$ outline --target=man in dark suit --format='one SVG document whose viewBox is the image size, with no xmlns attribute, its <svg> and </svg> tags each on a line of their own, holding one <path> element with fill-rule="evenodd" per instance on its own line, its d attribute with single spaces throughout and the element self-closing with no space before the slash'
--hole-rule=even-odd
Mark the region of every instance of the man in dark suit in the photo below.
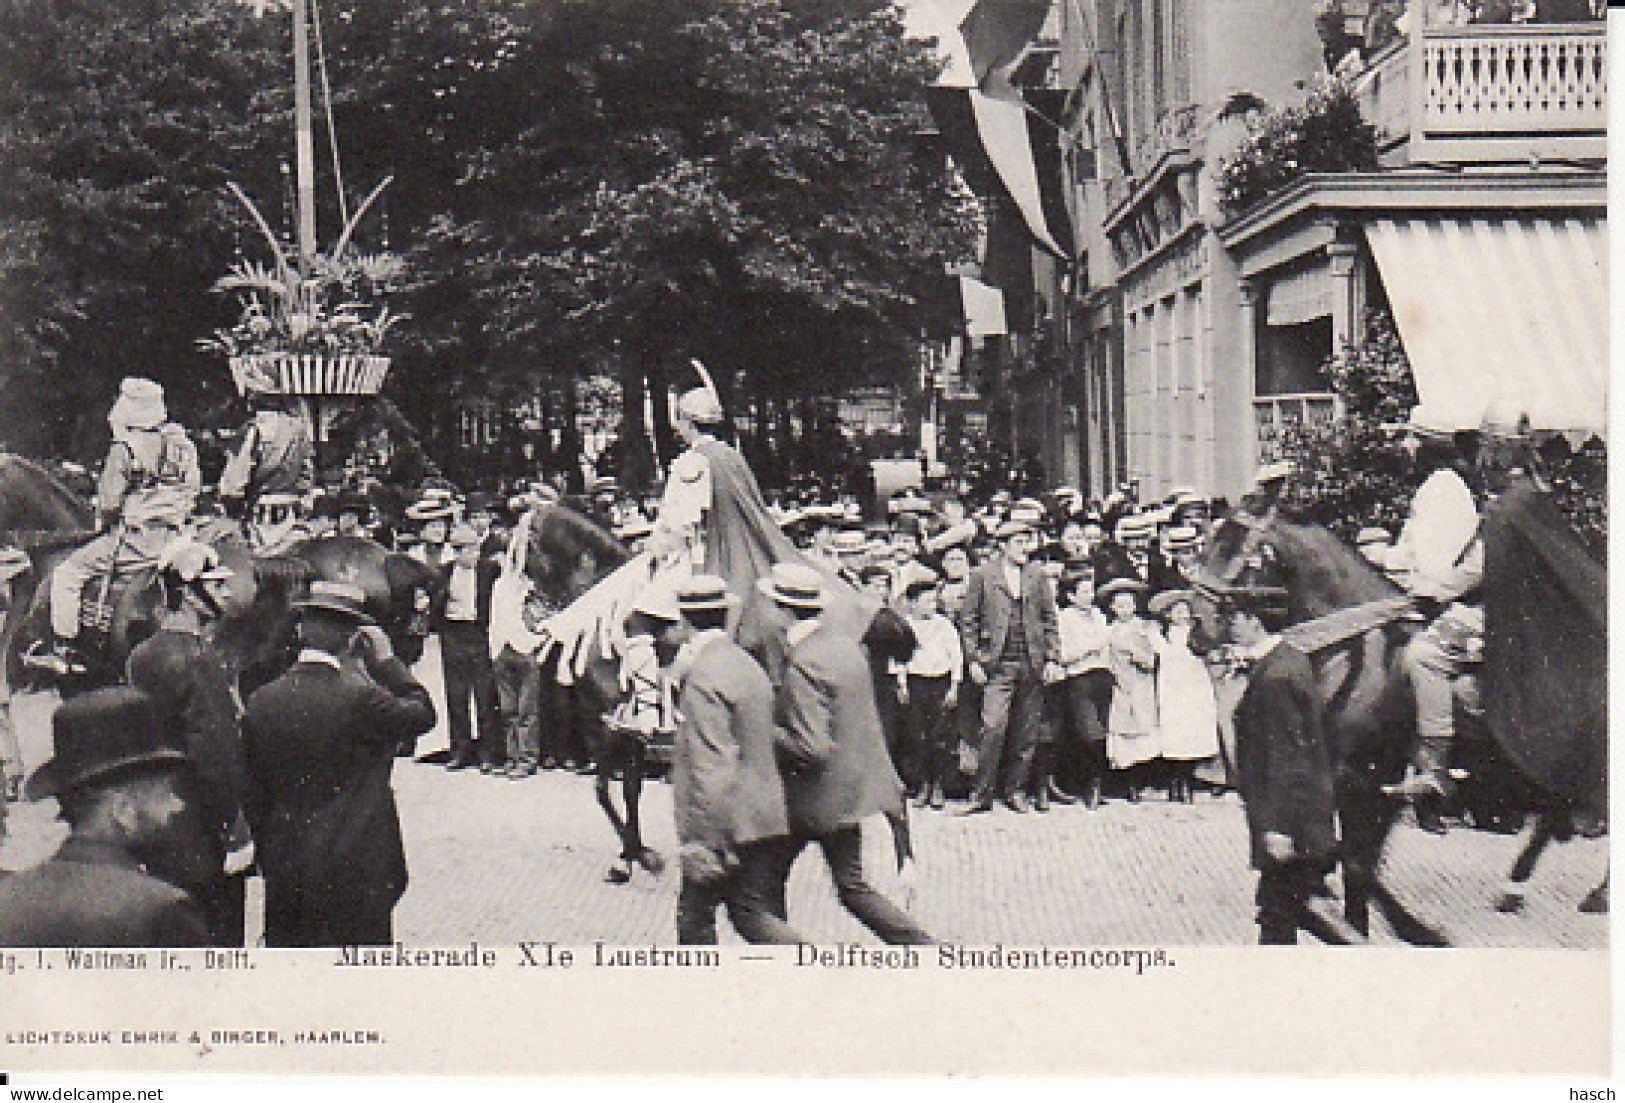
<svg viewBox="0 0 1625 1103">
<path fill-rule="evenodd" d="M 977 773 L 969 813 L 990 811 L 996 794 L 1001 794 L 1013 812 L 1029 810 L 1024 793 L 1041 723 L 1044 683 L 1060 678 L 1057 612 L 1052 589 L 1040 566 L 1030 561 L 1035 536 L 1028 525 L 1008 521 L 998 528 L 999 553 L 973 573 L 958 619 L 970 679 L 983 690 Z"/>
<path fill-rule="evenodd" d="M 775 709 L 781 744 L 792 762 L 785 780 L 790 826 L 795 837 L 784 869 L 807 844 L 816 842 L 822 850 L 843 906 L 887 943 L 930 943 L 930 936 L 867 882 L 862 867 L 861 821 L 874 815 L 900 816 L 903 807 L 901 783 L 888 754 L 875 702 L 871 672 L 865 653 L 855 638 L 821 622 L 824 583 L 818 572 L 802 564 L 782 563 L 757 584 L 769 598 L 798 618 L 788 633 L 789 655 Z"/>
<path fill-rule="evenodd" d="M 190 798 L 190 765 L 185 754 L 166 740 L 159 710 L 148 696 L 129 687 L 94 691 L 65 702 L 53 717 L 54 756 L 28 780 L 28 799 L 56 798 L 72 833 L 48 862 L 0 881 L 0 947 L 172 947 L 209 945 L 211 937 L 201 908 L 177 883 L 196 881 L 214 854 L 203 820 Z"/>
<path fill-rule="evenodd" d="M 687 945 L 716 943 L 715 910 L 725 900 L 735 929 L 749 942 L 791 944 L 802 940 L 786 923 L 785 884 L 793 857 L 784 786 L 777 762 L 773 688 L 762 668 L 729 635 L 725 623 L 734 601 L 721 577 L 696 574 L 677 593 L 677 609 L 693 634 L 687 644 L 688 660 L 678 704 L 680 718 L 673 751 L 672 777 L 674 804 L 681 851 L 682 877 L 677 919 L 679 941 Z"/>
<path fill-rule="evenodd" d="M 506 758 L 506 743 L 500 719 L 496 681 L 489 643 L 492 591 L 500 571 L 500 561 L 482 555 L 480 536 L 474 528 L 460 524 L 449 536 L 455 559 L 442 568 L 432 623 L 440 637 L 451 756 L 446 769 L 454 771 L 476 766 L 485 774 L 496 773 Z M 477 739 L 471 723 L 470 699 L 475 706 L 472 721 L 478 724 Z"/>
<path fill-rule="evenodd" d="M 1226 633 L 1251 667 L 1247 687 L 1236 709 L 1237 784 L 1245 805 L 1251 840 L 1251 863 L 1260 872 L 1256 898 L 1261 945 L 1295 945 L 1300 928 L 1334 945 L 1360 940 L 1348 925 L 1317 906 L 1325 894 L 1324 878 L 1333 864 L 1336 849 L 1334 779 L 1335 750 L 1310 658 L 1280 637 L 1288 608 L 1286 591 L 1274 587 L 1240 585 L 1220 595 Z"/>
<path fill-rule="evenodd" d="M 393 653 L 389 639 L 364 612 L 364 591 L 348 583 L 316 582 L 308 598 L 297 604 L 302 651 L 290 671 L 250 697 L 243 723 L 248 783 L 245 806 L 265 880 L 267 946 L 377 945 L 391 942 L 392 910 L 405 888 L 408 870 L 390 778 L 396 745 L 433 727 L 436 714 L 428 694 Z"/>
<path fill-rule="evenodd" d="M 238 708 L 230 677 L 206 636 L 222 612 L 223 588 L 234 573 L 220 565 L 213 548 L 189 540 L 173 546 L 161 557 L 159 574 L 165 606 L 161 628 L 131 651 L 126 668 L 129 684 L 149 694 L 160 709 L 167 734 L 194 764 L 200 810 L 208 827 L 214 855 L 205 883 L 185 886 L 206 910 L 214 946 L 243 946 L 245 934 L 246 871 L 253 860 L 248 829 L 242 810 L 243 757 Z"/>
</svg>

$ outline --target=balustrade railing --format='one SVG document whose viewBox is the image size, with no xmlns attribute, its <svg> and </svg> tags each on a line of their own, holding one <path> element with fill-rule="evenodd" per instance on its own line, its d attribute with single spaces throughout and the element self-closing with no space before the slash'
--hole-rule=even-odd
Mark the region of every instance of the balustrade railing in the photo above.
<svg viewBox="0 0 1625 1103">
<path fill-rule="evenodd" d="M 1606 156 L 1607 56 L 1606 25 L 1600 23 L 1431 27 L 1376 56 L 1355 84 L 1365 116 L 1378 130 L 1380 147 L 1389 152 L 1409 141 L 1403 157 L 1410 161 L 1520 161 L 1533 157 L 1549 159 L 1599 159 Z"/>
</svg>

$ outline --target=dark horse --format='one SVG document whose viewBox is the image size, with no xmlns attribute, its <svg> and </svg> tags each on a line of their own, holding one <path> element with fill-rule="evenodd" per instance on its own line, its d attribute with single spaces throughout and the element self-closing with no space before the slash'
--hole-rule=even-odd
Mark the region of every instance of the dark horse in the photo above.
<svg viewBox="0 0 1625 1103">
<path fill-rule="evenodd" d="M 292 657 L 292 602 L 316 579 L 352 581 L 367 591 L 369 608 L 407 655 L 415 642 L 409 631 L 415 594 L 432 586 L 433 572 L 424 565 L 363 538 L 329 537 L 298 544 L 286 557 L 255 557 L 229 522 L 204 522 L 198 535 L 215 548 L 235 576 L 228 585 L 216 646 L 238 676 L 244 694 L 278 675 Z M 29 554 L 31 568 L 16 579 L 0 642 L 6 656 L 8 685 L 26 684 L 29 675 L 19 657 L 29 641 L 47 632 L 47 580 L 60 559 L 92 535 L 92 511 L 42 467 L 22 457 L 0 454 L 0 546 L 17 546 Z M 61 687 L 65 693 L 121 680 L 129 651 L 157 626 L 159 597 L 151 568 L 138 572 L 110 594 L 111 613 L 105 638 L 92 642 L 86 674 Z"/>
<path fill-rule="evenodd" d="M 1289 622 L 1309 636 L 1308 622 L 1336 613 L 1356 614 L 1311 653 L 1335 736 L 1338 759 L 1336 787 L 1347 920 L 1363 933 L 1369 930 L 1369 907 L 1376 904 L 1400 939 L 1417 945 L 1444 945 L 1444 937 L 1405 909 L 1378 877 L 1383 849 L 1402 806 L 1382 791 L 1404 775 L 1414 743 L 1414 704 L 1401 658 L 1418 625 L 1416 620 L 1391 615 L 1403 592 L 1360 555 L 1322 527 L 1287 520 L 1273 508 L 1260 518 L 1241 507 L 1217 524 L 1202 565 L 1201 584 L 1219 590 L 1245 570 L 1285 587 L 1289 594 Z M 1573 807 L 1561 793 L 1548 793 L 1516 766 L 1518 755 L 1502 752 L 1503 734 L 1479 718 L 1463 716 L 1458 742 L 1475 760 L 1474 784 L 1494 793 L 1501 806 L 1539 812 L 1534 833 L 1513 869 L 1513 882 L 1526 881 L 1540 852 L 1554 838 L 1562 838 Z M 1197 611 L 1211 630 L 1215 610 L 1205 597 Z M 1360 608 L 1375 611 L 1369 619 L 1358 616 Z"/>
<path fill-rule="evenodd" d="M 608 879 L 618 884 L 629 880 L 634 865 L 659 875 L 664 860 L 642 840 L 640 811 L 641 793 L 647 770 L 648 747 L 637 735 L 616 730 L 603 721 L 620 696 L 618 660 L 592 641 L 578 655 L 565 654 L 559 646 L 550 647 L 543 663 L 542 678 L 563 682 L 560 693 L 572 703 L 573 722 L 587 726 L 596 764 L 595 794 L 621 845 L 620 864 L 609 871 Z M 630 560 L 628 550 L 597 524 L 565 505 L 554 504 L 533 511 L 526 519 L 525 570 L 552 608 L 565 608 Z M 618 808 L 611 788 L 616 772 L 621 777 L 621 800 Z M 542 723 L 559 723 L 563 717 L 543 715 Z"/>
<path fill-rule="evenodd" d="M 1311 654 L 1332 725 L 1337 758 L 1336 798 L 1339 818 L 1346 918 L 1359 932 L 1369 932 L 1369 909 L 1374 903 L 1400 939 L 1416 945 L 1446 945 L 1443 935 L 1409 912 L 1379 880 L 1383 849 L 1401 806 L 1382 793 L 1382 787 L 1401 778 L 1410 757 L 1414 719 L 1402 660 L 1404 649 L 1415 629 L 1414 622 L 1386 618 L 1389 622 L 1366 627 Z M 1289 620 L 1294 626 L 1343 610 L 1402 597 L 1401 591 L 1354 550 L 1321 527 L 1286 520 L 1273 509 L 1260 518 L 1239 507 L 1216 525 L 1201 567 L 1201 583 L 1220 589 L 1246 570 L 1285 587 L 1289 593 Z M 1214 604 L 1202 597 L 1197 613 L 1210 631 L 1217 628 Z"/>
</svg>

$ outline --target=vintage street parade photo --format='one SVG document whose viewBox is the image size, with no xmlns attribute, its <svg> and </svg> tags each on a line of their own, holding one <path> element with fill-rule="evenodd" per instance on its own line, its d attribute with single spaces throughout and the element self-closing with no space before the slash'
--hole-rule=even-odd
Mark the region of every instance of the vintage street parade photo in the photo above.
<svg viewBox="0 0 1625 1103">
<path fill-rule="evenodd" d="M 264 967 L 297 948 L 336 984 L 373 966 L 578 965 L 620 970 L 913 968 L 1149 972 L 1225 947 L 1268 965 L 1557 950 L 1609 972 L 1607 13 L 1592 0 L 0 0 L 0 869 L 0 972 Z"/>
</svg>

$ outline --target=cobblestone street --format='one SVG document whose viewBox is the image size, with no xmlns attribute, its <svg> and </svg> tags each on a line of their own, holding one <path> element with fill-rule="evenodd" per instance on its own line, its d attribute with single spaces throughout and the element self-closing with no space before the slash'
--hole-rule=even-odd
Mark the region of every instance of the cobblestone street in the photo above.
<svg viewBox="0 0 1625 1103">
<path fill-rule="evenodd" d="M 986 816 L 911 810 L 920 875 L 913 897 L 883 872 L 872 876 L 940 939 L 976 943 L 1225 945 L 1250 943 L 1254 937 L 1243 809 L 1237 797 L 1200 796 L 1194 805 L 1108 802 L 1093 814 L 1078 806 L 1020 815 L 1001 809 Z M 529 938 L 638 944 L 672 941 L 677 880 L 675 864 L 658 880 L 642 873 L 628 886 L 607 885 L 602 878 L 618 848 L 594 797 L 591 779 L 556 772 L 513 783 L 411 762 L 395 773 L 413 881 L 396 914 L 402 938 L 422 943 Z M 1607 945 L 1608 919 L 1578 913 L 1574 906 L 1597 881 L 1607 862 L 1607 840 L 1582 840 L 1549 850 L 1536 874 L 1523 915 L 1500 915 L 1489 904 L 1518 848 L 1517 838 L 1461 829 L 1440 839 L 1403 824 L 1389 846 L 1386 874 L 1401 898 L 1460 945 L 1602 948 Z M 790 884 L 790 919 L 810 939 L 876 941 L 841 910 L 816 850 L 800 858 Z M 646 836 L 663 854 L 674 856 L 670 788 L 663 782 L 645 786 Z M 883 820 L 866 825 L 866 868 L 890 871 L 891 841 Z M 1385 929 L 1373 941 L 1394 942 Z"/>
<path fill-rule="evenodd" d="M 1002 808 L 986 816 L 963 818 L 953 802 L 945 812 L 910 811 L 920 872 L 912 894 L 891 875 L 891 842 L 883 820 L 866 826 L 866 864 L 876 884 L 902 902 L 940 939 L 969 943 L 1245 945 L 1254 939 L 1243 810 L 1237 797 L 1200 794 L 1193 806 L 1169 804 L 1154 796 L 1138 806 L 1110 800 L 1093 814 L 1077 806 L 1019 816 Z M 412 881 L 396 913 L 398 936 L 417 945 L 524 939 L 631 944 L 674 941 L 675 861 L 658 880 L 640 871 L 631 884 L 617 887 L 603 878 L 619 848 L 595 800 L 591 778 L 548 771 L 525 781 L 508 781 L 402 759 L 394 772 Z M 1459 828 L 1436 838 L 1405 824 L 1396 831 L 1387 853 L 1386 876 L 1401 899 L 1460 946 L 1606 948 L 1608 919 L 1577 913 L 1575 905 L 1600 877 L 1607 862 L 1607 840 L 1582 840 L 1549 849 L 1534 877 L 1523 915 L 1497 914 L 1490 903 L 1520 844 L 1516 838 Z M 791 921 L 809 939 L 875 941 L 840 908 L 815 849 L 799 860 L 790 884 Z M 42 859 L 61 835 L 50 803 L 15 807 L 2 864 L 13 867 Z M 662 781 L 644 787 L 645 836 L 664 855 L 675 859 L 670 787 Z M 19 701 L 24 757 L 33 768 L 48 749 L 42 699 Z M 1395 942 L 1384 928 L 1373 933 L 1373 942 Z"/>
</svg>

